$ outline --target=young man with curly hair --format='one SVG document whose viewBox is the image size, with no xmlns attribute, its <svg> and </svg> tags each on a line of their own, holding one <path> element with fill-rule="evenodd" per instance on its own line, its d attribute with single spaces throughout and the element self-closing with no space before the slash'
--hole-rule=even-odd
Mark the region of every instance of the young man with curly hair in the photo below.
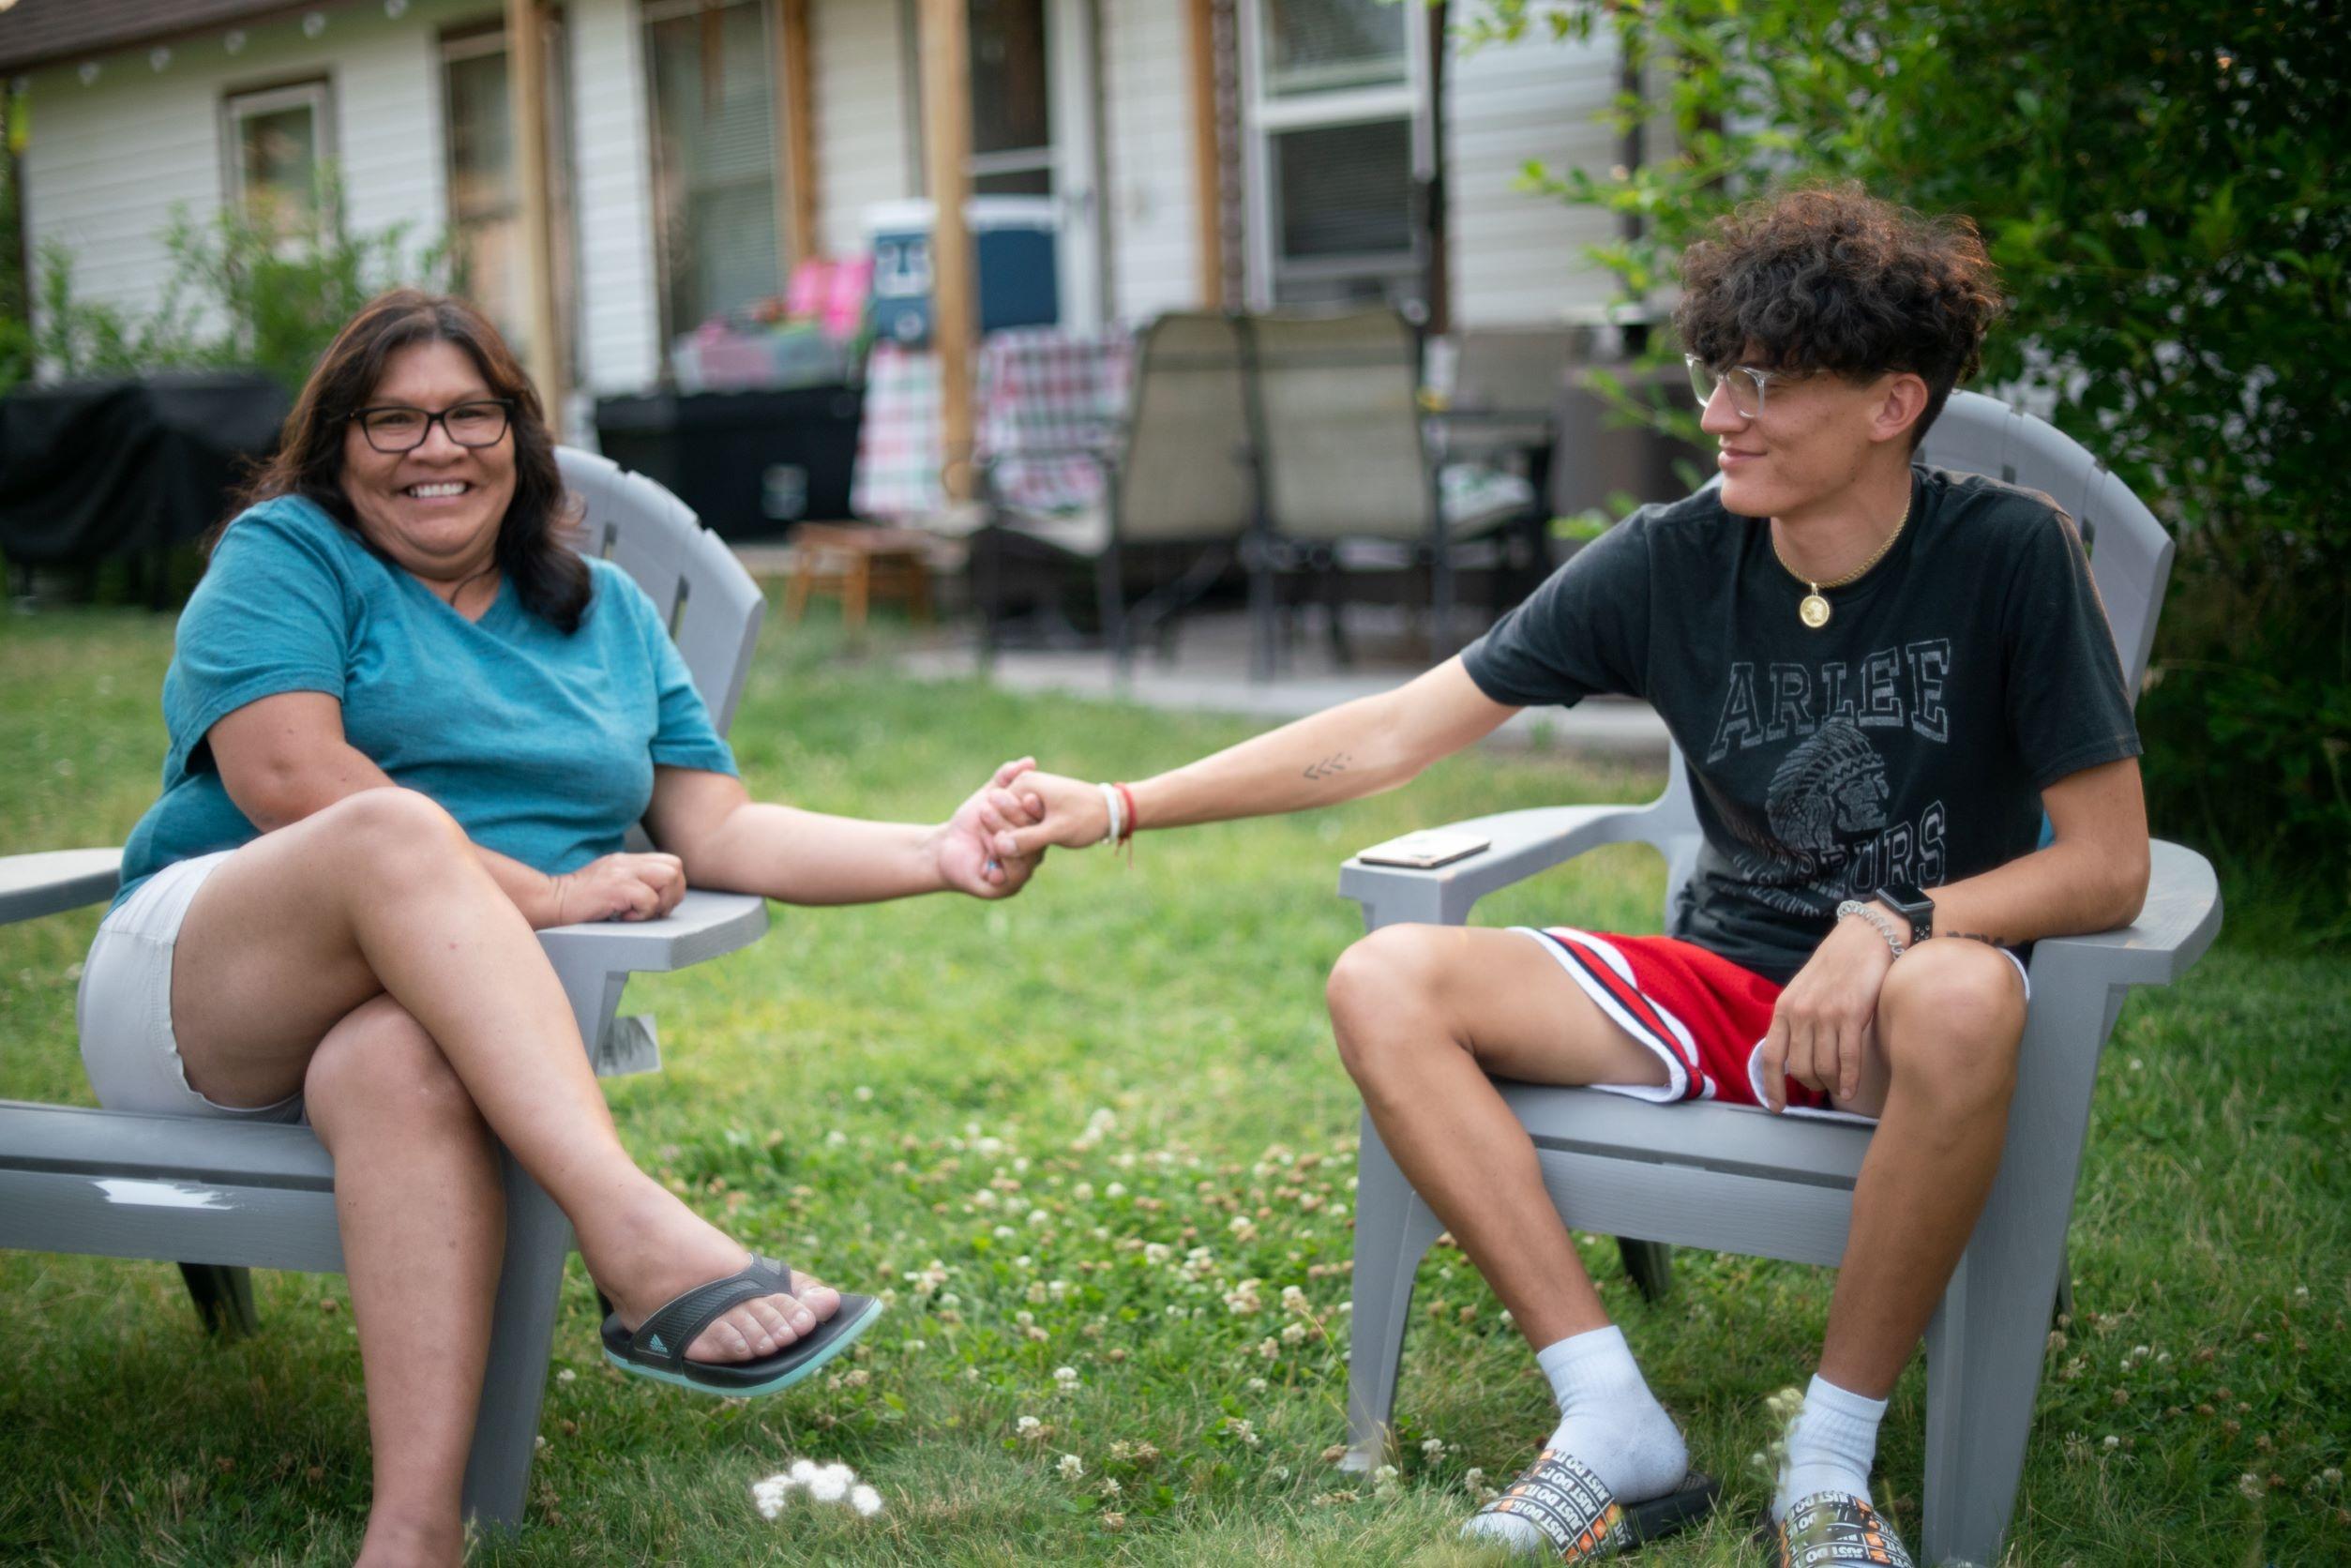
<svg viewBox="0 0 2351 1568">
<path fill-rule="evenodd" d="M 2130 700 L 2075 528 L 2044 495 L 1915 463 L 1918 444 L 1978 354 L 1998 296 L 1972 227 L 1929 221 L 1848 188 L 1802 191 L 1742 209 L 1686 253 L 1677 326 L 1718 453 L 1720 487 L 1636 512 L 1576 556 L 1465 653 L 1396 691 L 1339 706 L 1152 779 L 1116 788 L 1032 774 L 998 798 L 1000 853 L 1330 804 L 1400 785 L 1526 707 L 1624 693 L 1654 704 L 1683 753 L 1705 844 L 1664 936 L 1397 926 L 1349 948 L 1328 983 L 1338 1048 L 1388 1149 L 1527 1333 L 1561 1410 L 1537 1461 L 1464 1531 L 1571 1560 L 1601 1555 L 1702 1515 L 1713 1496 L 1605 1312 L 1543 1185 L 1533 1148 L 1490 1079 L 1587 1085 L 1650 1101 L 1711 1099 L 1776 1113 L 1875 1121 L 1821 1354 L 1770 1504 L 1776 1562 L 1909 1562 L 1870 1496 L 1870 1473 L 1884 1405 L 1955 1268 L 1998 1165 L 2028 992 L 2020 950 L 2036 939 L 2127 924 L 2145 897 L 2148 848 Z"/>
</svg>

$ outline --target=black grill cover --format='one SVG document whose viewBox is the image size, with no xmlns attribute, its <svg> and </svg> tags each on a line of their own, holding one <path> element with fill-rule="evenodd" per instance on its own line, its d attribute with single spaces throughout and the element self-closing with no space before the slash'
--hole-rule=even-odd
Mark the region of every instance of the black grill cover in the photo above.
<svg viewBox="0 0 2351 1568">
<path fill-rule="evenodd" d="M 271 452 L 292 402 L 280 384 L 256 372 L 161 372 L 135 380 L 83 381 L 22 387 L 0 400 L 0 553 L 23 565 L 79 565 L 199 537 L 221 518 L 246 462 Z"/>
</svg>

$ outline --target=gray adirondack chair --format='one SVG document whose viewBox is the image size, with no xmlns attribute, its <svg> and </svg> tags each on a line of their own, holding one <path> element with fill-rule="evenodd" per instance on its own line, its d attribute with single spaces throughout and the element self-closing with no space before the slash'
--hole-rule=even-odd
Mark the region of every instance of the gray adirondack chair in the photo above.
<svg viewBox="0 0 2351 1568">
<path fill-rule="evenodd" d="M 178 1261 L 212 1327 L 251 1327 L 249 1267 L 342 1273 L 330 1157 L 308 1127 L 144 1115 L 0 1100 L 0 1247 Z M 559 451 L 565 484 L 586 503 L 583 550 L 613 560 L 644 587 L 661 611 L 721 732 L 729 726 L 743 689 L 764 601 L 730 550 L 663 487 L 589 453 Z M 520 1524 L 572 1228 L 543 1190 L 502 1151 L 506 1203 L 505 1244 L 480 1413 L 463 1484 L 466 1512 L 488 1526 Z M 630 973 L 673 971 L 750 944 L 766 927 L 764 899 L 690 891 L 669 918 L 640 923 L 571 926 L 539 933 L 601 1077 L 656 1069 L 659 1060 L 650 1020 L 619 1017 L 618 1004 Z M 109 898 L 118 884 L 118 849 L 53 852 L 0 858 L 0 925 Z"/>
<path fill-rule="evenodd" d="M 2221 926 L 2221 899 L 2211 867 L 2192 850 L 2155 842 L 2150 892 L 2135 924 L 2109 933 L 2039 942 L 2031 961 L 2031 996 L 2002 1168 L 1928 1333 L 1923 1561 L 1997 1561 L 2018 1488 L 2102 1049 L 2131 987 L 2173 983 L 2201 957 Z M 1534 1139 L 1545 1185 L 1565 1224 L 1625 1238 L 1829 1265 L 1841 1259 L 1869 1130 L 1712 1105 L 1655 1106 L 1590 1091 L 1504 1083 L 1503 1096 Z M 2070 437 L 1988 397 L 1956 392 L 1923 445 L 1926 461 L 2046 490 L 2079 523 L 2132 691 L 2143 676 L 2175 547 L 2148 509 Z M 1508 812 L 1460 824 L 1493 841 L 1485 852 L 1429 872 L 1345 863 L 1339 891 L 1362 903 L 1368 928 L 1402 922 L 1462 925 L 1478 898 L 1604 843 L 1649 842 L 1665 857 L 1669 900 L 1691 873 L 1699 842 L 1687 776 L 1677 752 L 1664 795 L 1646 806 L 1579 806 Z M 1350 1467 L 1376 1465 L 1386 1438 L 1416 1265 L 1442 1228 L 1405 1179 L 1365 1117 L 1359 1158 L 1349 1405 Z"/>
</svg>

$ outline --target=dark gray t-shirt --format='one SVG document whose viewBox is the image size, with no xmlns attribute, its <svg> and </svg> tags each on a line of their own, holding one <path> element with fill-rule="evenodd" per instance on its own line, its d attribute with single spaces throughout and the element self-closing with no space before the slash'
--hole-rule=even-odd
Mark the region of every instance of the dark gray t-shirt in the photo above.
<svg viewBox="0 0 2351 1568">
<path fill-rule="evenodd" d="M 2043 788 L 2073 772 L 2141 752 L 2118 659 L 2073 522 L 2037 491 L 1920 466 L 1909 521 L 1887 556 L 1854 584 L 1827 592 L 1833 616 L 1817 631 L 1798 619 L 1804 586 L 1776 562 L 1767 523 L 1729 514 L 1714 490 L 1638 511 L 1581 551 L 1463 654 L 1469 675 L 1489 698 L 1513 705 L 1570 704 L 1602 692 L 1643 698 L 1658 710 L 1685 759 L 1704 840 L 1694 875 L 1671 911 L 1670 932 L 1782 984 L 1791 977 L 1832 927 L 1835 903 L 1898 880 L 1930 888 L 1988 870 L 2038 846 Z"/>
</svg>

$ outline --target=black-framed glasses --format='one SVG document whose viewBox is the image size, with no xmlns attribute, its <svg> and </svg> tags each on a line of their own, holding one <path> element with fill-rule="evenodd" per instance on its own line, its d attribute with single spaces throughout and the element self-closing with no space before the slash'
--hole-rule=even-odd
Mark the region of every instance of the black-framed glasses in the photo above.
<svg viewBox="0 0 2351 1568">
<path fill-rule="evenodd" d="M 1807 379 L 1809 372 L 1790 372 L 1740 366 L 1718 369 L 1695 354 L 1684 354 L 1693 391 L 1701 410 L 1709 407 L 1718 387 L 1727 386 L 1734 410 L 1744 419 L 1760 418 L 1766 405 L 1769 386 L 1775 381 L 1787 385 Z"/>
<path fill-rule="evenodd" d="M 507 432 L 513 402 L 509 399 L 469 400 L 434 413 L 405 405 L 383 405 L 360 409 L 352 415 L 372 449 L 391 456 L 415 450 L 428 439 L 431 427 L 438 422 L 454 444 L 470 449 L 495 445 Z"/>
</svg>

